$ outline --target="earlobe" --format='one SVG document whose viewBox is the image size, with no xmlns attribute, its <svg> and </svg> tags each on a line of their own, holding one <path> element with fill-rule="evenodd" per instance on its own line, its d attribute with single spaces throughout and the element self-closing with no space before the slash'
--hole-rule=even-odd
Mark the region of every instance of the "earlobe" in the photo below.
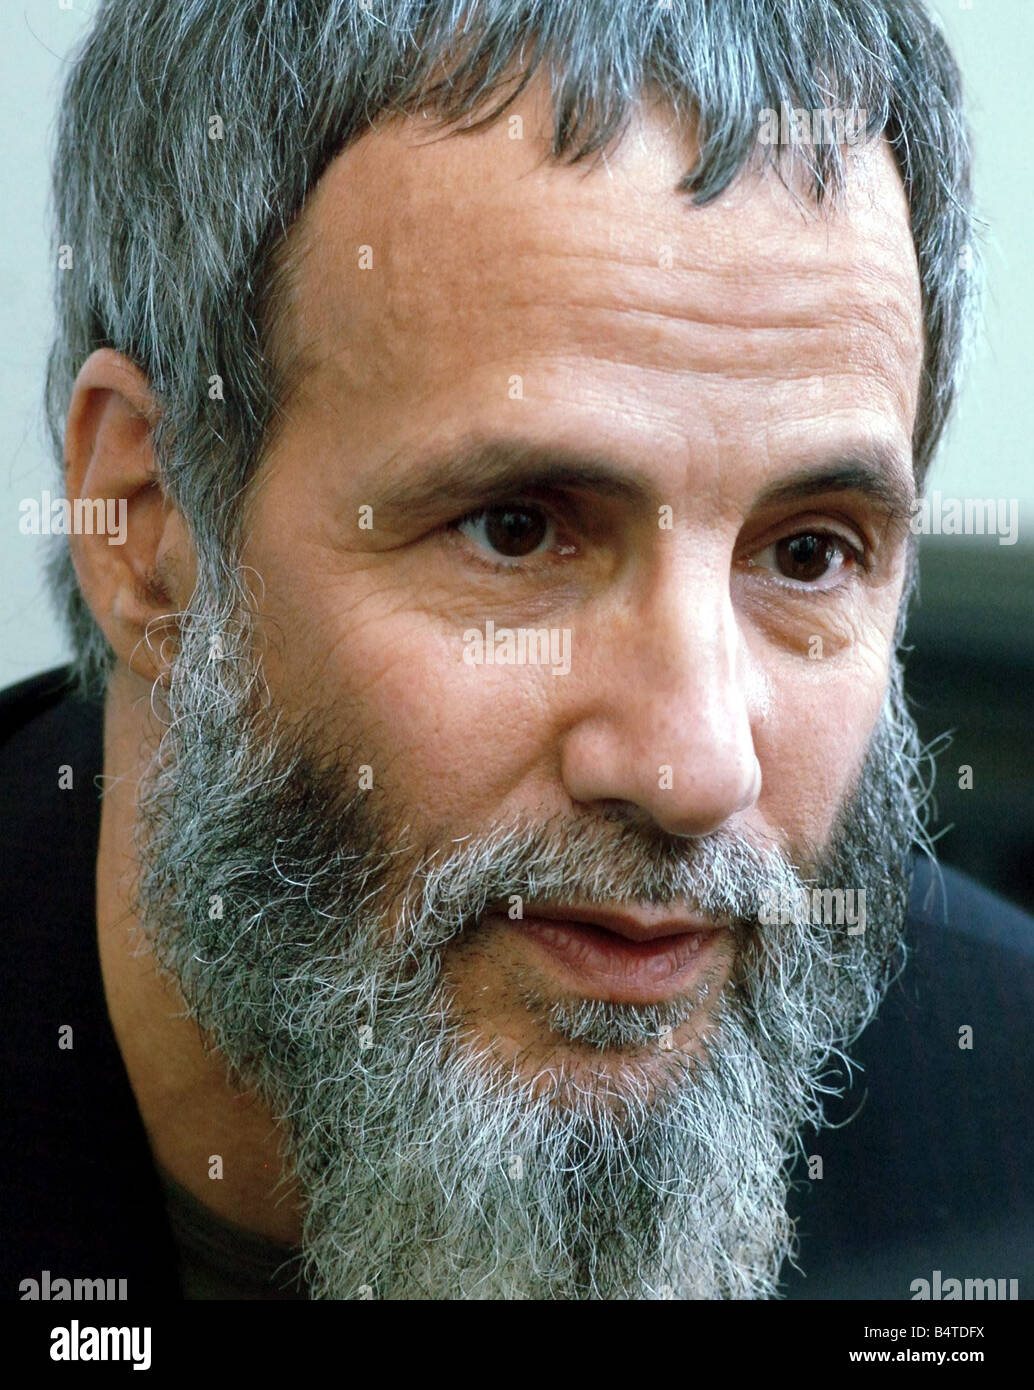
<svg viewBox="0 0 1034 1390">
<path fill-rule="evenodd" d="M 188 602 L 194 579 L 193 551 L 187 527 L 162 486 L 153 448 L 153 429 L 159 413 L 146 376 L 127 358 L 107 348 L 91 353 L 76 379 L 69 408 L 65 440 L 66 492 L 71 520 L 69 543 L 83 596 L 121 663 L 150 683 L 163 677 L 177 626 L 175 616 Z"/>
</svg>

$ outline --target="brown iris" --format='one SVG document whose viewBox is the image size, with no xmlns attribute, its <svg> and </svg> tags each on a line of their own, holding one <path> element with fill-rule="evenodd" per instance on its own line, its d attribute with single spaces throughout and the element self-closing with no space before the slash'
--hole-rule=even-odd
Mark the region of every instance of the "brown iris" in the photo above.
<svg viewBox="0 0 1034 1390">
<path fill-rule="evenodd" d="M 501 554 L 509 558 L 518 558 L 529 554 L 538 548 L 546 535 L 548 521 L 541 509 L 521 506 L 506 506 L 494 508 L 485 512 L 485 536 L 491 546 Z"/>
<path fill-rule="evenodd" d="M 802 582 L 811 582 L 822 578 L 836 561 L 837 547 L 830 537 L 815 533 L 804 533 L 778 541 L 775 548 L 779 570 L 786 577 Z"/>
</svg>

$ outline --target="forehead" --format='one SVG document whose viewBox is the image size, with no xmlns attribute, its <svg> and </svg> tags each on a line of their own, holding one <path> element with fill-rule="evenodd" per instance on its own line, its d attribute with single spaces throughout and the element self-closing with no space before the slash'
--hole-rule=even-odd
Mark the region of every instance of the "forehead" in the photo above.
<svg viewBox="0 0 1034 1390">
<path fill-rule="evenodd" d="M 715 413 L 735 420 L 764 406 L 767 429 L 803 381 L 819 384 L 834 410 L 849 396 L 860 411 L 894 416 L 910 434 L 917 398 L 922 352 L 921 298 L 906 199 L 892 156 L 883 142 L 849 152 L 846 190 L 838 204 L 819 208 L 790 177 L 745 172 L 714 204 L 698 209 L 676 187 L 696 158 L 692 135 L 655 102 L 638 107 L 621 141 L 597 157 L 569 167 L 547 157 L 552 115 L 541 87 L 534 84 L 504 118 L 479 132 L 441 134 L 419 117 L 393 121 L 367 135 L 330 164 L 296 228 L 297 271 L 290 309 L 291 327 L 312 367 L 306 384 L 319 401 L 341 404 L 361 428 L 372 393 L 384 410 L 403 414 L 430 400 L 469 412 L 517 373 L 540 382 L 542 400 L 594 391 L 602 397 L 648 396 L 654 419 L 677 430 L 691 390 Z"/>
</svg>

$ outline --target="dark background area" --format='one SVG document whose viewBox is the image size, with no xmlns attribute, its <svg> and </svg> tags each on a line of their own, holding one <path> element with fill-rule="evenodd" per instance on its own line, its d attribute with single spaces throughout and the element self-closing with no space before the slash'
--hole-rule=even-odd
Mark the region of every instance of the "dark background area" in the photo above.
<svg viewBox="0 0 1034 1390">
<path fill-rule="evenodd" d="M 924 741 L 948 733 L 952 742 L 938 753 L 931 828 L 939 860 L 962 870 L 1034 913 L 1034 626 L 1034 547 L 1000 545 L 997 538 L 954 536 L 921 542 L 919 596 L 909 620 L 905 663 L 907 692 Z M 973 767 L 973 789 L 959 789 L 961 765 Z"/>
</svg>

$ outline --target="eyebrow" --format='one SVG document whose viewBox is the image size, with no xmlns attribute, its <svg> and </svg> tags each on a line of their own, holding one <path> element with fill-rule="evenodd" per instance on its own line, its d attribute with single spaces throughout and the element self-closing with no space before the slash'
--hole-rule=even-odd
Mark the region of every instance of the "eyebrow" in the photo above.
<svg viewBox="0 0 1034 1390">
<path fill-rule="evenodd" d="M 910 469 L 903 464 L 896 450 L 877 445 L 871 452 L 861 453 L 823 465 L 803 469 L 766 487 L 754 502 L 758 506 L 769 506 L 804 500 L 808 497 L 839 492 L 851 492 L 863 495 L 884 511 L 895 521 L 906 521 L 913 515 L 917 495 Z"/>
<path fill-rule="evenodd" d="M 511 499 L 518 493 L 547 489 L 588 491 L 596 495 L 641 506 L 655 500 L 655 487 L 647 480 L 630 476 L 627 469 L 599 456 L 563 446 L 516 439 L 487 439 L 465 440 L 440 451 L 400 464 L 396 455 L 385 467 L 399 467 L 406 476 L 385 486 L 375 504 L 413 520 L 434 519 L 443 509 L 490 505 Z"/>
<path fill-rule="evenodd" d="M 386 484 L 374 499 L 374 505 L 417 523 L 436 520 L 446 511 L 488 507 L 526 493 L 548 490 L 583 491 L 652 510 L 664 500 L 655 483 L 606 457 L 565 446 L 509 438 L 463 439 L 448 447 L 404 461 L 398 454 L 383 466 L 404 475 Z M 853 492 L 864 496 L 895 520 L 906 520 L 913 514 L 916 495 L 910 472 L 895 449 L 880 445 L 802 469 L 765 487 L 754 501 L 753 506 L 772 506 L 837 492 Z"/>
</svg>

